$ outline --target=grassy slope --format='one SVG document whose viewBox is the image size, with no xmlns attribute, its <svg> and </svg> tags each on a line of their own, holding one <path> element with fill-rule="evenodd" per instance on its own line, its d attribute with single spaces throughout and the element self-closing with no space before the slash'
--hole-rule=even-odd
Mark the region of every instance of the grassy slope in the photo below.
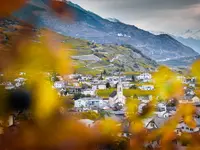
<svg viewBox="0 0 200 150">
<path fill-rule="evenodd" d="M 77 72 L 81 73 L 87 70 L 89 72 L 98 73 L 104 71 L 102 70 L 112 71 L 116 70 L 127 71 L 147 71 L 154 70 L 156 66 L 156 64 L 154 61 L 150 60 L 145 57 L 141 56 L 140 53 L 135 52 L 133 49 L 122 46 L 112 45 L 102 45 L 93 43 L 83 40 L 66 37 L 64 41 L 66 43 L 70 43 L 75 50 L 76 52 L 76 56 L 86 55 L 90 55 L 91 54 L 95 55 L 101 59 L 102 60 L 97 62 L 91 61 L 78 61 L 76 60 L 75 64 L 79 66 L 77 70 Z"/>
<path fill-rule="evenodd" d="M 138 89 L 134 90 L 136 89 L 125 89 L 124 88 L 123 93 L 125 97 L 129 97 L 137 95 L 154 95 L 154 92 L 156 91 L 142 91 Z M 108 98 L 111 93 L 117 89 L 107 89 L 105 90 L 97 90 L 97 95 L 101 97 Z"/>
<path fill-rule="evenodd" d="M 79 56 L 84 55 L 88 55 L 92 54 L 95 55 L 101 59 L 102 60 L 97 62 L 91 61 L 74 60 L 75 68 L 76 66 L 76 71 L 77 73 L 88 74 L 94 74 L 92 75 L 98 74 L 104 70 L 108 71 L 113 71 L 117 70 L 124 71 L 149 71 L 149 69 L 154 69 L 156 65 L 155 61 L 150 60 L 142 55 L 141 54 L 138 50 L 126 46 L 110 45 L 103 45 L 90 42 L 89 42 L 85 40 L 77 39 L 60 35 L 59 36 L 62 43 L 71 45 L 71 49 L 73 50 L 73 54 Z M 5 45 L 9 45 L 12 38 L 13 37 L 17 37 L 17 32 L 23 27 L 19 22 L 11 21 L 13 20 L 5 22 L 3 21 L 0 22 L 0 39 L 1 43 L 0 44 L 1 48 L 5 46 Z M 40 31 L 37 32 L 41 33 Z"/>
</svg>

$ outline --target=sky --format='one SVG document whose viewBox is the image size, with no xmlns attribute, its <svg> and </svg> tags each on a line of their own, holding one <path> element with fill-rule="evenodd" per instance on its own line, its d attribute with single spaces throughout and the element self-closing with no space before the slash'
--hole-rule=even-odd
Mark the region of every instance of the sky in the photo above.
<svg viewBox="0 0 200 150">
<path fill-rule="evenodd" d="M 177 33 L 183 33 L 189 29 L 192 30 L 200 30 L 200 0 L 70 0 L 73 2 L 80 5 L 80 6 L 97 14 L 105 18 L 115 18 L 125 23 L 133 25 L 146 30 L 151 31 L 170 33 L 176 34 Z"/>
</svg>

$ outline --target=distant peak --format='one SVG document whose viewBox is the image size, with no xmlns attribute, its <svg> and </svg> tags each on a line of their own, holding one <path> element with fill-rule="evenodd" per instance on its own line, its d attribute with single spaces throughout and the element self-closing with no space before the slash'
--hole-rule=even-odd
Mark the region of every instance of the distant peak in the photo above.
<svg viewBox="0 0 200 150">
<path fill-rule="evenodd" d="M 108 18 L 106 19 L 112 22 L 120 22 L 118 19 L 114 18 Z"/>
<path fill-rule="evenodd" d="M 171 36 L 165 33 L 158 35 L 161 37 L 171 37 Z"/>
<path fill-rule="evenodd" d="M 162 38 L 165 38 L 174 40 L 172 36 L 170 35 L 165 33 L 165 34 L 156 35 Z"/>
<path fill-rule="evenodd" d="M 155 35 L 166 34 L 166 32 L 160 31 L 148 31 L 151 33 Z"/>
<path fill-rule="evenodd" d="M 189 29 L 184 32 L 186 33 L 192 33 L 193 31 Z"/>
<path fill-rule="evenodd" d="M 68 1 L 64 0 L 68 3 L 67 4 L 80 10 L 84 11 L 86 10 L 81 7 L 81 6 L 70 1 Z"/>
</svg>

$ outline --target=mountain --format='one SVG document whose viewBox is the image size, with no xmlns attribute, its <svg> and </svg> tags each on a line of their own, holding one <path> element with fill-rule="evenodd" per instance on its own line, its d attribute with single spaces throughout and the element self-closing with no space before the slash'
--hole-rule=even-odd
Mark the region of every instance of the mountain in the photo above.
<svg viewBox="0 0 200 150">
<path fill-rule="evenodd" d="M 175 39 L 185 45 L 192 48 L 193 49 L 198 53 L 200 53 L 200 30 L 199 33 L 199 39 L 197 34 L 195 37 L 193 34 L 193 38 L 191 34 L 188 33 L 193 33 L 192 30 L 188 30 L 183 34 L 168 34 L 170 35 Z M 152 31 L 150 32 L 156 35 L 165 34 L 166 34 L 165 32 L 157 31 Z M 198 33 L 197 31 L 196 33 Z"/>
<path fill-rule="evenodd" d="M 56 15 L 54 14 L 49 6 L 49 0 L 33 0 L 19 11 L 14 14 L 15 16 L 19 18 L 30 22 L 30 18 L 34 18 L 34 21 L 36 21 L 36 25 L 40 27 L 46 27 L 51 29 L 61 34 L 72 37 L 85 39 L 94 42 L 102 44 L 129 44 L 138 49 L 143 53 L 156 61 L 179 58 L 199 55 L 192 49 L 184 45 L 173 38 L 167 34 L 155 35 L 149 32 L 140 29 L 133 25 L 124 24 L 122 22 L 105 19 L 91 12 L 86 10 L 75 4 L 71 2 L 65 2 L 65 8 L 73 14 L 73 21 L 69 22 L 62 20 Z"/>
<path fill-rule="evenodd" d="M 179 42 L 183 43 L 183 44 L 188 46 L 195 50 L 196 52 L 200 53 L 200 39 L 188 38 L 186 38 L 178 36 L 179 37 L 173 37 L 176 38 Z"/>
<path fill-rule="evenodd" d="M 180 35 L 178 35 L 184 38 L 189 38 L 196 39 L 200 40 L 200 30 L 190 30 L 190 29 L 186 31 Z"/>
<path fill-rule="evenodd" d="M 200 30 L 189 30 L 185 31 L 185 32 L 178 35 L 174 35 L 173 37 L 177 40 L 185 45 L 190 47 L 196 51 L 196 52 L 200 53 Z"/>
<path fill-rule="evenodd" d="M 175 59 L 168 60 L 159 62 L 161 64 L 162 64 L 172 67 L 182 67 L 186 68 L 190 67 L 195 60 L 200 59 L 200 55 L 197 56 L 187 57 Z"/>
<path fill-rule="evenodd" d="M 76 72 L 84 74 L 85 73 L 91 74 L 100 73 L 106 70 L 107 72 L 124 71 L 140 71 L 138 72 L 154 71 L 158 65 L 155 61 L 146 56 L 137 49 L 130 45 L 105 44 L 99 44 L 85 40 L 73 38 L 68 36 L 60 35 L 59 41 L 65 44 L 69 44 L 73 46 L 71 50 L 72 50 L 74 55 L 72 57 L 74 65 L 75 63 Z M 12 44 L 12 37 L 19 36 L 18 31 L 26 25 L 19 21 L 12 18 L 8 18 L 6 19 L 0 19 L 0 47 L 10 47 Z M 36 42 L 39 41 L 34 38 L 38 37 L 43 36 L 41 30 L 46 30 L 44 29 L 35 28 L 33 31 L 37 36 L 33 36 L 32 42 Z M 59 34 L 55 32 L 54 34 Z"/>
<path fill-rule="evenodd" d="M 114 18 L 108 18 L 106 19 L 112 22 L 120 22 L 118 19 Z"/>
</svg>

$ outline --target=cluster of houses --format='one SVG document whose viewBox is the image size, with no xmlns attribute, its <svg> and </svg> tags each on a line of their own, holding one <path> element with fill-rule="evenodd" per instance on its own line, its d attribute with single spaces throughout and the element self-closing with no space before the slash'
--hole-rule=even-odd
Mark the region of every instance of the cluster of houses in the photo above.
<svg viewBox="0 0 200 150">
<path fill-rule="evenodd" d="M 110 88 L 116 88 L 118 83 L 119 83 L 119 79 L 120 77 L 120 81 L 123 87 L 123 89 L 129 89 L 133 87 L 134 86 L 136 87 L 135 83 L 133 82 L 133 77 L 131 76 L 104 76 L 102 79 L 101 75 L 96 75 L 98 76 L 94 77 L 90 75 L 84 75 L 86 76 L 79 74 L 71 74 L 73 75 L 69 75 L 66 77 L 64 78 L 68 78 L 70 81 L 71 82 L 62 79 L 54 82 L 54 87 L 59 90 L 64 89 L 68 89 L 70 94 L 81 93 L 85 95 L 90 95 L 95 96 L 95 91 L 98 90 L 104 90 Z M 152 82 L 152 78 L 151 74 L 147 73 L 144 73 L 134 77 L 134 81 L 135 80 L 145 84 L 138 86 L 138 89 L 146 91 L 150 90 L 154 90 L 154 86 L 148 82 Z"/>
<path fill-rule="evenodd" d="M 132 77 L 120 76 L 107 76 L 100 80 L 98 77 L 82 77 L 82 75 L 78 75 L 81 78 L 76 81 L 81 81 L 81 85 L 86 84 L 89 86 L 87 88 L 80 90 L 82 94 L 90 95 L 90 97 L 85 97 L 74 101 L 74 109 L 79 112 L 84 111 L 92 110 L 96 112 L 103 110 L 109 112 L 110 115 L 108 116 L 117 121 L 124 127 L 122 135 L 127 137 L 131 135 L 128 129 L 128 127 L 125 121 L 127 116 L 126 111 L 125 102 L 126 104 L 126 97 L 124 96 L 123 89 L 127 89 L 131 88 L 134 84 Z M 192 128 L 185 123 L 183 118 L 177 121 L 177 125 L 173 132 L 180 136 L 183 132 L 192 133 L 200 133 L 200 98 L 196 95 L 194 91 L 196 87 L 195 78 L 186 79 L 186 77 L 182 76 L 176 77 L 181 80 L 184 85 L 185 93 L 183 97 L 178 100 L 179 103 L 191 103 L 196 107 L 198 111 L 192 116 L 197 126 Z M 170 105 L 166 102 L 158 102 L 155 107 L 156 108 L 153 114 L 149 118 L 143 119 L 143 124 L 146 129 L 150 131 L 161 128 L 168 121 L 173 117 L 177 110 L 176 105 Z M 152 83 L 152 77 L 150 73 L 144 73 L 134 77 L 136 81 L 142 83 L 144 83 L 137 87 L 140 91 L 145 91 L 154 90 L 154 87 Z M 142 113 L 145 108 L 152 99 L 152 95 L 142 95 L 137 97 L 140 102 L 138 109 L 138 113 Z M 95 91 L 99 89 L 103 90 L 108 88 L 108 82 L 110 87 L 117 89 L 111 93 L 108 98 L 98 97 Z M 86 126 L 91 127 L 95 125 L 96 121 L 87 119 L 81 119 L 80 121 L 86 125 Z"/>
<path fill-rule="evenodd" d="M 117 75 L 112 76 L 100 75 L 95 76 L 78 74 L 74 74 L 63 76 L 57 76 L 57 80 L 53 81 L 53 88 L 57 89 L 60 95 L 61 96 L 65 96 L 79 94 L 84 95 L 78 99 L 74 99 L 74 111 L 78 113 L 88 111 L 93 111 L 98 112 L 103 110 L 109 112 L 110 116 L 106 116 L 112 118 L 118 121 L 119 123 L 124 124 L 124 120 L 126 119 L 126 108 L 125 106 L 126 102 L 126 98 L 123 93 L 124 89 L 129 89 L 136 88 L 141 91 L 154 91 L 154 86 L 152 80 L 152 75 L 149 73 L 144 73 L 137 75 L 133 76 Z M 165 102 L 161 102 L 155 105 L 155 113 L 150 117 L 143 120 L 144 127 L 149 130 L 160 128 L 176 113 L 176 106 L 172 106 Z M 195 78 L 186 79 L 188 78 L 181 76 L 176 77 L 185 85 L 184 89 L 185 93 L 183 97 L 179 100 L 179 103 L 191 103 L 197 107 L 197 110 L 200 110 L 200 101 L 199 97 L 195 94 L 196 82 Z M 195 133 L 200 131 L 200 111 L 197 111 L 196 115 L 194 115 L 194 119 L 197 125 L 195 128 L 191 128 L 185 123 L 183 119 L 179 121 L 175 130 L 176 134 L 181 134 L 182 132 Z M 24 85 L 27 79 L 23 78 L 24 74 L 25 73 L 21 73 L 13 82 L 6 82 L 0 83 L 8 90 L 15 89 Z M 137 98 L 140 102 L 138 108 L 138 113 L 142 113 L 144 109 L 152 99 L 152 95 L 137 95 Z M 97 94 L 97 90 L 108 90 L 111 88 L 116 89 L 107 97 L 99 97 Z M 90 127 L 95 123 L 95 121 L 87 119 L 80 120 L 80 121 Z M 130 134 L 128 130 L 124 130 L 123 136 L 129 136 Z"/>
<path fill-rule="evenodd" d="M 25 85 L 27 79 L 25 77 L 24 79 L 25 73 L 21 72 L 19 73 L 19 77 L 15 79 L 13 80 L 15 81 L 5 81 L 7 82 L 4 81 L 0 83 L 0 87 L 1 86 L 5 87 L 6 90 L 11 90 L 19 88 Z M 2 77 L 5 75 L 1 74 L 0 75 Z"/>
</svg>

